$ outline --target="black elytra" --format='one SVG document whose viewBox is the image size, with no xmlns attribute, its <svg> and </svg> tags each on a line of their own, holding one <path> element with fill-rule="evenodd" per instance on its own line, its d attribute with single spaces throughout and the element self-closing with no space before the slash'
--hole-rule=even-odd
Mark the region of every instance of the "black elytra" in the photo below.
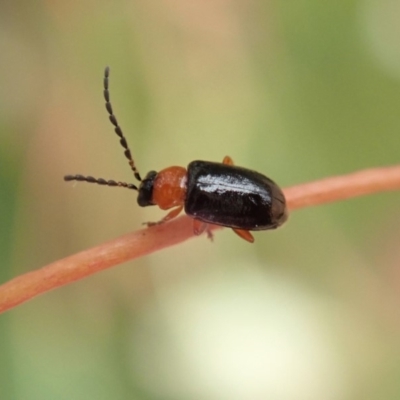
<svg viewBox="0 0 400 400">
<path fill-rule="evenodd" d="M 187 214 L 204 222 L 245 230 L 265 230 L 277 228 L 285 222 L 288 216 L 285 199 L 282 191 L 271 179 L 255 171 L 241 167 L 214 162 L 202 161 L 194 161 L 189 164 L 187 169 L 188 173 L 187 190 L 184 207 Z"/>
</svg>

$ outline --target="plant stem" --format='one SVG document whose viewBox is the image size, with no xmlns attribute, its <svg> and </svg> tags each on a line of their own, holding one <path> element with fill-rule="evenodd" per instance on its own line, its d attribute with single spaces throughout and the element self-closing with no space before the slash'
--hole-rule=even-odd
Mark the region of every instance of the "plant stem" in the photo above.
<svg viewBox="0 0 400 400">
<path fill-rule="evenodd" d="M 186 215 L 167 223 L 136 231 L 100 245 L 57 261 L 39 269 L 22 275 L 7 282 L 0 286 L 0 313 L 12 308 L 41 294 L 124 262 L 135 259 L 162 249 L 185 241 L 193 237 L 192 220 Z M 286 200 L 290 211 L 300 208 L 332 202 L 369 194 L 400 189 L 400 164 L 392 167 L 369 169 L 346 175 L 333 177 L 291 187 L 284 189 Z M 217 226 L 211 226 L 212 230 L 221 229 Z"/>
</svg>

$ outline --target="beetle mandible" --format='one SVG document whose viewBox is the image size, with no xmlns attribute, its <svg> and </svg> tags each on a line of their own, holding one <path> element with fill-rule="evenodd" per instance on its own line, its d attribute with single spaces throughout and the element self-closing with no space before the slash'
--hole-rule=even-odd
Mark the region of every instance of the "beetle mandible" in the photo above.
<svg viewBox="0 0 400 400">
<path fill-rule="evenodd" d="M 127 141 L 119 125 L 112 108 L 109 91 L 109 81 L 110 69 L 106 66 L 103 81 L 105 105 L 110 120 L 124 150 L 125 156 L 135 177 L 140 183 L 139 185 L 89 176 L 78 175 L 68 175 L 64 176 L 64 181 L 84 181 L 102 185 L 123 187 L 138 191 L 137 203 L 142 207 L 157 205 L 163 210 L 172 210 L 162 219 L 155 223 L 146 223 L 150 226 L 166 222 L 176 217 L 183 209 L 187 215 L 193 218 L 193 229 L 195 234 L 199 235 L 208 229 L 208 223 L 232 228 L 235 233 L 248 242 L 255 242 L 250 231 L 274 229 L 280 226 L 287 220 L 288 214 L 284 194 L 277 184 L 267 177 L 255 171 L 233 165 L 232 159 L 227 155 L 221 163 L 204 161 L 192 161 L 186 169 L 179 166 L 168 167 L 158 172 L 150 171 L 143 180 L 133 160 Z"/>
</svg>

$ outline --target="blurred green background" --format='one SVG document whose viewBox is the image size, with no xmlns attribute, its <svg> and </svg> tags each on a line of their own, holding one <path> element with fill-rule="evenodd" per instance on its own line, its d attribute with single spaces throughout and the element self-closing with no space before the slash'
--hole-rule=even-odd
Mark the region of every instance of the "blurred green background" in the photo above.
<svg viewBox="0 0 400 400">
<path fill-rule="evenodd" d="M 79 173 L 133 182 L 133 178 L 105 112 L 102 95 L 103 66 L 111 66 L 111 98 L 141 174 L 175 164 L 185 166 L 194 159 L 218 161 L 229 154 L 235 163 L 267 174 L 283 187 L 365 168 L 400 162 L 400 1 L 392 0 L 321 2 L 316 0 L 268 1 L 86 1 L 56 1 L 0 2 L 0 282 L 141 227 L 141 222 L 160 218 L 164 213 L 155 208 L 139 209 L 134 192 L 83 184 L 65 184 L 64 174 Z M 147 399 L 209 400 L 400 399 L 400 193 L 385 193 L 295 212 L 282 230 L 255 233 L 256 243 L 251 246 L 227 229 L 216 233 L 214 244 L 202 237 L 118 267 L 41 296 L 0 316 L 0 399 Z"/>
</svg>

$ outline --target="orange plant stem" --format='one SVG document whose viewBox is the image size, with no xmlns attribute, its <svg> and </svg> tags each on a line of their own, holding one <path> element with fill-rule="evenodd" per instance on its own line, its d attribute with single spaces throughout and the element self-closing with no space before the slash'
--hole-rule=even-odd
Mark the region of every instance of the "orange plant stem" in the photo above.
<svg viewBox="0 0 400 400">
<path fill-rule="evenodd" d="M 24 274 L 9 281 L 0 286 L 0 313 L 5 311 L 48 291 L 75 281 L 108 268 L 182 242 L 194 236 L 191 219 L 185 215 L 168 223 L 136 231 L 100 245 L 52 263 L 37 270 Z M 322 204 L 373 193 L 400 189 L 400 165 L 391 167 L 370 169 L 286 188 L 284 191 L 289 210 Z M 221 228 L 213 225 L 212 230 Z"/>
<path fill-rule="evenodd" d="M 379 192 L 399 190 L 400 165 L 397 165 L 389 167 L 368 169 L 345 175 L 331 177 L 308 183 L 298 185 L 287 188 L 284 191 L 289 210 L 292 210 L 351 198 Z"/>
</svg>

